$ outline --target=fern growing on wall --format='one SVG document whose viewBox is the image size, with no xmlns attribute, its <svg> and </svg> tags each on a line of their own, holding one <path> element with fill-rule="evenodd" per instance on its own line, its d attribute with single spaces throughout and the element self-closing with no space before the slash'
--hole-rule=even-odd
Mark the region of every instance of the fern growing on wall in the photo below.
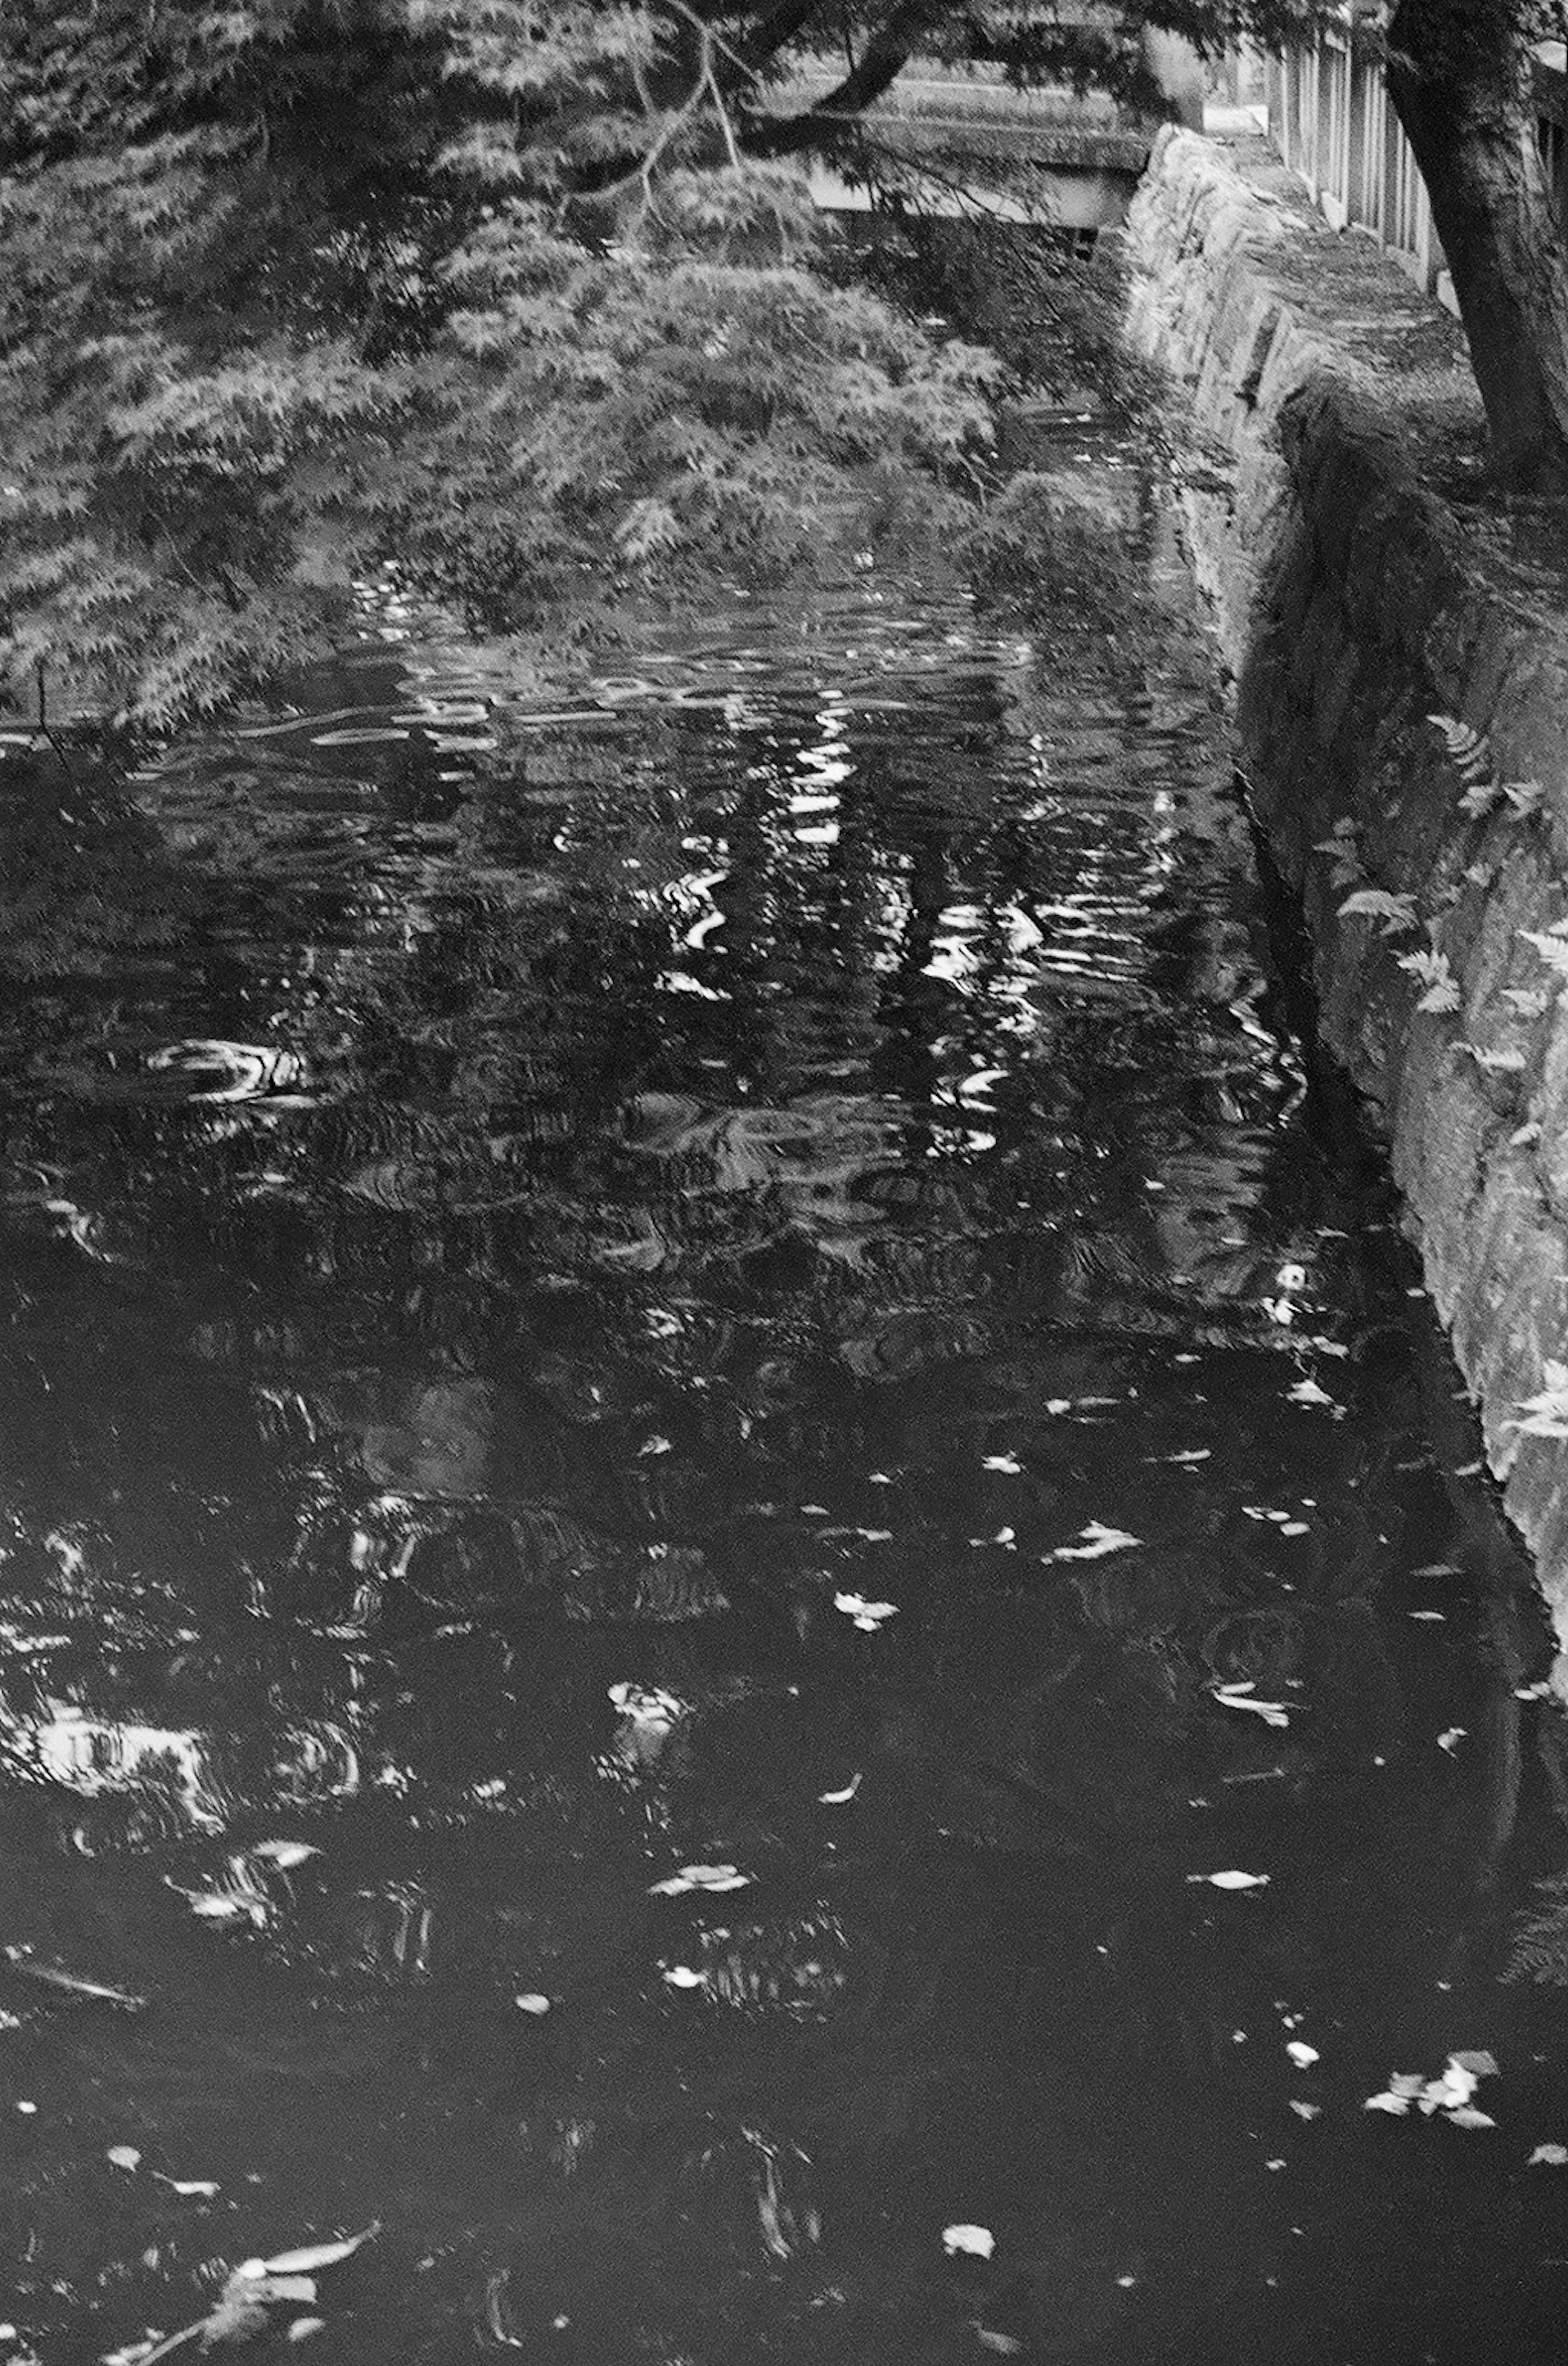
<svg viewBox="0 0 1568 2366">
<path fill-rule="evenodd" d="M 1568 1874 L 1550 1876 L 1536 1885 L 1542 1902 L 1534 1912 L 1517 1919 L 1510 1956 L 1503 1976 L 1506 1981 L 1526 1981 L 1568 1987 Z"/>
</svg>

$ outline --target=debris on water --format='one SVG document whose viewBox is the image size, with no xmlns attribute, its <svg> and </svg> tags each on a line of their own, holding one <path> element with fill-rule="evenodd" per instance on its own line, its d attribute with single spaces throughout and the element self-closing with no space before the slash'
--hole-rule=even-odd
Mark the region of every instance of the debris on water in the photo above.
<svg viewBox="0 0 1568 2366">
<path fill-rule="evenodd" d="M 1318 2050 L 1303 2041 L 1292 2039 L 1287 2043 L 1285 2049 L 1290 2058 L 1299 2067 L 1305 2069 L 1322 2058 Z"/>
<path fill-rule="evenodd" d="M 321 1848 L 298 1841 L 276 1839 L 256 1843 L 247 1852 L 250 1855 L 270 1862 L 281 1871 L 288 1871 L 321 1853 Z"/>
<path fill-rule="evenodd" d="M 1197 1873 L 1190 1874 L 1185 1877 L 1189 1883 L 1203 1883 L 1226 1891 L 1241 1891 L 1267 1886 L 1271 1877 L 1267 1874 L 1256 1874 L 1235 1869 L 1227 1869 L 1208 1874 Z"/>
<path fill-rule="evenodd" d="M 227 2277 L 214 2306 L 203 2316 L 168 2337 L 105 2355 L 101 2366 L 151 2366 L 192 2341 L 197 2341 L 203 2353 L 222 2345 L 243 2344 L 272 2329 L 271 2310 L 286 2303 L 314 2303 L 317 2297 L 315 2274 L 349 2258 L 380 2231 L 377 2221 L 354 2236 L 286 2251 L 270 2259 L 254 2258 L 243 2261 Z M 319 2317 L 298 2320 L 316 2331 L 325 2322 Z M 291 2324 L 288 2338 L 296 2337 Z"/>
<path fill-rule="evenodd" d="M 1462 1739 L 1467 1738 L 1467 1729 L 1455 1726 L 1446 1729 L 1438 1738 L 1438 1746 L 1447 1753 L 1453 1754 L 1457 1749 L 1458 1744 Z"/>
<path fill-rule="evenodd" d="M 107 2003 L 127 2011 L 145 2010 L 147 1998 L 76 1973 L 61 1964 L 38 1958 L 28 1944 L 6 1944 L 3 1955 L 17 1973 L 64 1992 L 89 2000 Z"/>
<path fill-rule="evenodd" d="M 513 1999 L 515 2008 L 525 2014 L 535 2017 L 541 2017 L 552 2011 L 552 2000 L 542 1992 L 530 1991 L 518 1994 Z"/>
<path fill-rule="evenodd" d="M 1435 1561 L 1421 1566 L 1410 1572 L 1414 1578 L 1422 1579 L 1460 1575 L 1463 1573 L 1459 1565 L 1449 1561 Z"/>
<path fill-rule="evenodd" d="M 1337 1407 L 1338 1403 L 1308 1375 L 1286 1391 L 1287 1401 L 1301 1404 Z"/>
<path fill-rule="evenodd" d="M 850 1617 L 858 1630 L 874 1632 L 885 1621 L 897 1613 L 898 1606 L 890 1602 L 869 1600 L 856 1593 L 835 1593 L 834 1607 Z"/>
<path fill-rule="evenodd" d="M 1309 2101 L 1298 2099 L 1289 2099 L 1289 2109 L 1297 2116 L 1305 2121 L 1310 2121 L 1321 2115 L 1322 2106 Z"/>
<path fill-rule="evenodd" d="M 1092 1520 L 1078 1532 L 1084 1542 L 1057 1548 L 1049 1558 L 1056 1560 L 1090 1560 L 1141 1545 L 1143 1540 L 1134 1535 Z"/>
<path fill-rule="evenodd" d="M 213 2199 L 222 2190 L 217 2181 L 203 2180 L 180 2180 L 154 2170 L 152 2175 L 183 2198 Z"/>
<path fill-rule="evenodd" d="M 966 2223 L 956 2223 L 944 2228 L 942 2234 L 943 2248 L 948 2257 L 970 2256 L 987 2260 L 994 2255 L 995 2237 L 991 2230 L 982 2225 Z"/>
<path fill-rule="evenodd" d="M 166 1886 L 187 1900 L 191 1912 L 199 1919 L 219 1922 L 248 1921 L 256 1928 L 264 1928 L 270 1918 L 271 1907 L 260 1890 L 237 1881 L 235 1887 L 201 1889 L 186 1887 L 167 1875 L 164 1876 Z M 231 1871 L 243 1872 L 243 1857 L 230 1860 Z"/>
<path fill-rule="evenodd" d="M 1514 1688 L 1514 1696 L 1522 1701 L 1528 1701 L 1551 1697 L 1553 1689 L 1550 1679 L 1543 1679 L 1533 1684 Z"/>
<path fill-rule="evenodd" d="M 649 1895 L 672 1897 L 693 1890 L 721 1892 L 735 1890 L 750 1884 L 752 1876 L 742 1873 L 732 1864 L 694 1864 L 681 1868 L 675 1874 L 650 1886 Z"/>
<path fill-rule="evenodd" d="M 118 2145 L 108 2148 L 106 2157 L 111 2164 L 129 2172 L 133 2172 L 139 2166 L 142 2157 L 141 2151 L 132 2146 Z"/>
<path fill-rule="evenodd" d="M 818 1796 L 820 1804 L 837 1805 L 847 1804 L 854 1798 L 862 1784 L 863 1776 L 858 1770 L 848 1785 L 840 1789 L 827 1791 Z"/>
<path fill-rule="evenodd" d="M 1002 1453 L 983 1458 L 983 1468 L 991 1471 L 1010 1475 L 1021 1474 L 1022 1466 L 1012 1453 Z"/>
<path fill-rule="evenodd" d="M 1545 2142 L 1535 2146 L 1527 2165 L 1530 2167 L 1568 2167 L 1568 2145 L 1553 2142 Z"/>
<path fill-rule="evenodd" d="M 234 2280 L 310 2276 L 347 2259 L 380 2232 L 380 2223 L 376 2220 L 355 2236 L 324 2243 L 298 2248 L 261 2259 L 247 2259 L 234 2270 Z"/>
<path fill-rule="evenodd" d="M 1449 2055 L 1443 2071 L 1436 2079 L 1425 2079 L 1420 2073 L 1393 2073 L 1385 2090 L 1366 2099 L 1363 2108 L 1398 2116 L 1407 2115 L 1413 2102 L 1425 2117 L 1440 2111 L 1455 2124 L 1472 2128 L 1495 2126 L 1496 2122 L 1472 2107 L 1472 2099 L 1482 2078 L 1497 2074 L 1496 2059 L 1487 2051 L 1468 2051 Z"/>
<path fill-rule="evenodd" d="M 1289 1725 L 1289 1714 L 1284 1704 L 1255 1698 L 1256 1685 L 1251 1680 L 1215 1685 L 1213 1696 L 1218 1705 L 1227 1708 L 1252 1712 L 1270 1727 L 1284 1728 Z"/>
<path fill-rule="evenodd" d="M 707 1975 L 702 1971 L 684 1965 L 676 1965 L 663 1969 L 660 1977 L 666 1984 L 678 1989 L 688 1990 L 705 1988 L 707 1984 Z"/>
<path fill-rule="evenodd" d="M 1411 1610 L 1408 1615 L 1412 1620 L 1421 1622 L 1444 1623 L 1447 1615 L 1438 1610 L 1430 1608 Z"/>
</svg>

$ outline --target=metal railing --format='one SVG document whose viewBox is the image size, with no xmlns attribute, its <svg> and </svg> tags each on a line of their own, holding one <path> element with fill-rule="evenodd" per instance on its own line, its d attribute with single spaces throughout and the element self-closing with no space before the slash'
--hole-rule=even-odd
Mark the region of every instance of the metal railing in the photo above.
<svg viewBox="0 0 1568 2366">
<path fill-rule="evenodd" d="M 1321 210 L 1335 228 L 1358 227 L 1371 232 L 1424 290 L 1455 310 L 1454 297 L 1423 182 L 1387 91 L 1382 65 L 1353 39 L 1353 7 L 1345 7 L 1342 25 L 1322 35 L 1314 45 L 1268 60 L 1267 86 L 1269 136 L 1282 158 L 1306 183 Z M 1537 51 L 1535 74 L 1538 139 L 1558 204 L 1568 213 L 1568 61 L 1562 43 L 1550 43 Z"/>
</svg>

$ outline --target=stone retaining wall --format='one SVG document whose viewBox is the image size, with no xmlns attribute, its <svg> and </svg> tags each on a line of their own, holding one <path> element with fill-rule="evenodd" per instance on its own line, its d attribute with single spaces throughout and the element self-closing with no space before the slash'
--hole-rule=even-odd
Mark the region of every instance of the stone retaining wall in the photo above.
<svg viewBox="0 0 1568 2366">
<path fill-rule="evenodd" d="M 1537 1561 L 1561 1640 L 1568 1647 L 1568 1370 L 1560 1439 L 1515 1426 L 1568 1358 L 1568 1010 L 1549 931 L 1568 924 L 1568 625 L 1562 584 L 1519 558 L 1517 527 L 1483 506 L 1450 506 L 1433 483 L 1463 490 L 1466 454 L 1479 444 L 1478 409 L 1461 344 L 1367 238 L 1331 233 L 1277 165 L 1179 131 L 1162 134 L 1130 220 L 1134 343 L 1184 380 L 1230 487 L 1190 496 L 1191 535 L 1236 678 L 1243 759 L 1283 872 L 1304 897 L 1326 1035 L 1384 1125 L 1433 1295 L 1483 1418 L 1487 1459 Z M 1370 916 L 1340 908 L 1367 890 L 1395 900 Z"/>
</svg>

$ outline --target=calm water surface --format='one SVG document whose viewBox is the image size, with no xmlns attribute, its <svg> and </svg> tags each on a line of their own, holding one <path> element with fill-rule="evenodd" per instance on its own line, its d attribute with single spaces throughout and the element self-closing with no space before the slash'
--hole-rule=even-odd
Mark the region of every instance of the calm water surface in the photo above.
<svg viewBox="0 0 1568 2366">
<path fill-rule="evenodd" d="M 314 2354 L 352 2366 L 507 2355 L 592 2366 L 955 2366 L 976 2358 L 1337 2362 L 1555 2357 L 1568 2274 L 1567 2186 L 1528 2157 L 1568 2134 L 1562 1991 L 1505 1974 L 1558 1961 L 1568 1766 L 1552 1707 L 1520 1696 L 1548 1659 L 1372 1163 L 1289 1032 L 1220 703 L 1160 492 L 1132 452 L 1063 434 L 1064 496 L 1141 574 L 1122 645 L 1068 630 L 1033 648 L 927 569 L 867 568 L 787 611 L 740 601 L 545 714 L 517 697 L 500 659 L 381 606 L 364 644 L 276 709 L 178 749 L 114 795 L 15 759 L 6 767 L 0 1733 L 0 2355 L 74 2366 L 200 2318 L 235 2262 L 381 2222 L 379 2237 L 272 2322 L 323 2315 Z M 1437 2073 L 1452 2047 L 1493 2050 L 1486 2130 L 1363 2109 L 1393 2071 Z M 146 2000 L 139 2011 L 39 1980 L 51 1966 Z M 988 2229 L 994 2256 L 943 2256 L 952 2225 Z"/>
</svg>

